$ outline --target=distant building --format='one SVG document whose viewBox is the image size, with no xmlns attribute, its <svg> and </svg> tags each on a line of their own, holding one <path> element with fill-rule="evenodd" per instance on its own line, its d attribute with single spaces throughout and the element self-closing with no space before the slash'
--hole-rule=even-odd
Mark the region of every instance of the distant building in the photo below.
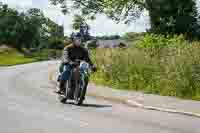
<svg viewBox="0 0 200 133">
<path fill-rule="evenodd" d="M 124 48 L 128 47 L 127 43 L 125 41 L 121 40 L 97 40 L 96 44 L 97 46 L 97 48 L 120 48 L 120 47 Z"/>
</svg>

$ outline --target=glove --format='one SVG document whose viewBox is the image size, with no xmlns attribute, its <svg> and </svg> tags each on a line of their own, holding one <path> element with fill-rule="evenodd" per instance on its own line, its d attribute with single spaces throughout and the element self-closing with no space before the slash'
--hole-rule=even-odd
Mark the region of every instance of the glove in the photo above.
<svg viewBox="0 0 200 133">
<path fill-rule="evenodd" d="M 97 70 L 97 69 L 96 65 L 92 65 L 92 67 L 91 67 L 93 72 L 96 72 Z"/>
</svg>

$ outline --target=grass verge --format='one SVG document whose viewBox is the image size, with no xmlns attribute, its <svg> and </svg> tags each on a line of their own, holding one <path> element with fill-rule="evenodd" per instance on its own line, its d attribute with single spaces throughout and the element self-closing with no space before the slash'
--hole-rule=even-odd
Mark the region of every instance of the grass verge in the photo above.
<svg viewBox="0 0 200 133">
<path fill-rule="evenodd" d="M 151 36 L 146 37 L 134 47 L 126 49 L 97 49 L 92 51 L 93 59 L 97 65 L 99 69 L 99 71 L 91 77 L 92 81 L 97 84 L 103 85 L 118 89 L 134 90 L 138 91 L 142 91 L 148 93 L 157 94 L 167 96 L 172 96 L 187 99 L 200 100 L 200 42 L 194 42 L 190 43 L 182 39 L 182 37 L 172 37 L 166 38 L 160 35 L 159 37 L 150 35 Z"/>
<path fill-rule="evenodd" d="M 60 56 L 60 52 L 61 53 L 59 50 L 52 50 L 46 49 L 39 52 L 35 52 L 32 54 L 28 56 L 26 56 L 15 49 L 13 48 L 1 48 L 0 51 L 0 66 L 10 66 L 14 65 L 30 63 L 40 61 L 48 60 L 50 56 L 51 57 L 55 57 Z"/>
<path fill-rule="evenodd" d="M 37 59 L 33 58 L 28 58 L 26 57 L 15 49 L 11 48 L 7 48 L 5 49 L 1 49 L 0 52 L 0 66 L 10 66 L 14 65 L 21 64 L 29 63 L 37 61 Z"/>
</svg>

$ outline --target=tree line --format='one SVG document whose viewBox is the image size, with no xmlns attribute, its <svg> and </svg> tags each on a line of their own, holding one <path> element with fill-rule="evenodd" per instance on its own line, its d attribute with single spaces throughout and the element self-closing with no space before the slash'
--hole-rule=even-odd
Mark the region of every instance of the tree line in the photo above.
<svg viewBox="0 0 200 133">
<path fill-rule="evenodd" d="M 0 3 L 0 45 L 3 44 L 9 45 L 9 46 L 17 48 L 19 50 L 23 50 L 23 48 L 30 49 L 35 48 L 33 49 L 50 48 L 63 48 L 63 44 L 62 42 L 64 38 L 64 31 L 63 26 L 61 26 L 57 24 L 48 18 L 44 16 L 44 15 L 40 9 L 33 8 L 28 10 L 24 12 L 20 12 L 15 9 L 9 8 L 7 4 Z"/>
</svg>

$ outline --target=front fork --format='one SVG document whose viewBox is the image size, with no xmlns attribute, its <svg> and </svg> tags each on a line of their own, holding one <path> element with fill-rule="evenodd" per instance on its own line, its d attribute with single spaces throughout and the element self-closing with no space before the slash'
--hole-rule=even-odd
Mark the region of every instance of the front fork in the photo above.
<svg viewBox="0 0 200 133">
<path fill-rule="evenodd" d="M 74 95 L 76 99 L 79 98 L 83 90 L 84 88 L 85 90 L 85 84 L 86 86 L 85 80 L 86 76 L 83 72 L 79 71 L 79 80 L 76 81 L 75 92 L 74 94 L 76 95 Z"/>
</svg>

